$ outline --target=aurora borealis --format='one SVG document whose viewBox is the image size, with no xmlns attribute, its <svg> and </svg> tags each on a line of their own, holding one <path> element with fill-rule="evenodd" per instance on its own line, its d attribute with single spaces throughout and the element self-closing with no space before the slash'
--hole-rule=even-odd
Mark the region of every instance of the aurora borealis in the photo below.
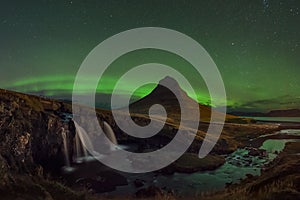
<svg viewBox="0 0 300 200">
<path fill-rule="evenodd" d="M 214 60 L 220 71 L 224 81 L 227 93 L 229 110 L 246 111 L 263 111 L 275 109 L 300 108 L 300 46 L 300 2 L 296 0 L 286 0 L 220 1 L 124 1 L 54 1 L 43 1 L 2 1 L 0 8 L 0 70 L 0 88 L 5 88 L 22 92 L 39 94 L 54 97 L 70 97 L 76 73 L 82 62 L 87 55 L 94 47 L 107 38 L 122 31 L 134 28 L 152 26 L 173 29 L 186 34 L 199 42 L 208 52 Z M 169 53 L 150 50 L 145 50 L 138 52 L 132 52 L 114 62 L 103 78 L 99 93 L 109 94 L 117 78 L 127 69 L 136 65 L 154 61 L 167 64 L 179 69 L 188 76 L 193 77 L 193 72 L 185 61 Z M 203 103 L 208 103 L 209 99 L 204 85 L 200 85 L 197 89 L 197 100 Z M 135 93 L 140 98 L 147 94 L 153 89 L 154 85 L 143 88 Z M 129 82 L 119 93 L 126 93 L 130 86 Z M 83 85 L 83 91 L 89 88 L 87 76 L 87 85 Z"/>
</svg>

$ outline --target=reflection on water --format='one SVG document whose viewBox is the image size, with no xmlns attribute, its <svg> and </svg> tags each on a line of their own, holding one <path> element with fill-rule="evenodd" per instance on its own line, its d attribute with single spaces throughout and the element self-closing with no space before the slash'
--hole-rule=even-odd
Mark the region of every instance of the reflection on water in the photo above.
<svg viewBox="0 0 300 200">
<path fill-rule="evenodd" d="M 265 150 L 269 153 L 267 154 L 270 160 L 272 160 L 276 158 L 278 153 L 280 153 L 284 148 L 287 142 L 300 142 L 300 140 L 298 139 L 268 139 L 270 140 L 266 140 L 260 148 Z"/>
<path fill-rule="evenodd" d="M 177 173 L 168 176 L 164 175 L 157 175 L 154 179 L 154 181 L 150 178 L 144 175 L 144 177 L 138 175 L 134 178 L 139 178 L 144 180 L 148 180 L 151 184 L 157 186 L 161 188 L 172 189 L 176 194 L 183 195 L 196 195 L 202 192 L 210 191 L 214 191 L 223 189 L 227 184 L 232 183 L 237 183 L 241 180 L 247 177 L 247 175 L 260 175 L 262 167 L 267 164 L 275 158 L 284 148 L 287 142 L 299 142 L 300 140 L 286 139 L 287 140 L 276 139 L 278 140 L 269 139 L 271 140 L 266 140 L 259 149 L 266 150 L 266 156 L 249 156 L 249 151 L 247 148 L 243 149 L 239 149 L 234 152 L 226 157 L 226 161 L 224 165 L 214 171 L 198 172 L 191 174 Z M 124 194 L 128 193 L 129 186 L 122 186 L 117 189 L 113 194 Z M 286 130 L 285 133 L 290 133 L 292 132 L 296 134 L 300 133 L 300 130 L 294 130 L 290 132 L 290 130 Z M 133 190 L 131 186 L 131 191 Z"/>
<path fill-rule="evenodd" d="M 256 156 L 248 156 L 249 151 L 245 149 L 239 149 L 227 157 L 225 164 L 216 170 L 212 171 L 203 172 L 199 172 L 191 174 L 175 173 L 174 175 L 166 177 L 161 175 L 157 177 L 157 186 L 162 187 L 166 186 L 175 190 L 176 193 L 184 195 L 195 195 L 205 191 L 214 191 L 223 189 L 227 185 L 225 184 L 236 183 L 245 178 L 247 174 L 255 175 L 259 175 L 261 166 L 266 163 L 266 160 L 260 159 Z"/>
<path fill-rule="evenodd" d="M 282 135 L 296 136 L 300 136 L 300 130 L 296 129 L 285 129 L 283 130 L 278 131 L 280 132 L 270 133 L 272 134 L 267 134 L 259 136 L 259 138 L 267 137 L 267 136 Z"/>
<path fill-rule="evenodd" d="M 276 158 L 278 154 L 283 150 L 287 142 L 300 142 L 300 140 L 288 139 L 283 140 L 277 139 L 269 139 L 271 140 L 266 140 L 260 148 L 267 151 L 267 157 L 257 156 L 248 156 L 249 151 L 246 149 L 239 149 L 233 153 L 229 155 L 226 159 L 226 163 L 215 171 L 203 172 L 199 172 L 191 174 L 187 174 L 177 173 L 171 176 L 158 176 L 156 185 L 162 187 L 166 186 L 175 190 L 180 194 L 186 195 L 190 195 L 195 194 L 206 191 L 211 191 L 220 190 L 224 188 L 227 183 L 236 183 L 245 178 L 247 174 L 256 175 L 260 175 L 261 169 L 264 165 Z M 293 130 L 292 132 L 296 134 L 300 134 L 300 130 Z M 292 133 L 288 130 L 285 130 L 286 133 Z"/>
<path fill-rule="evenodd" d="M 246 178 L 247 175 L 260 175 L 261 167 L 270 161 L 267 157 L 262 157 L 261 155 L 255 156 L 249 156 L 249 149 L 245 148 L 246 149 L 239 149 L 234 152 L 226 157 L 226 161 L 224 165 L 213 171 L 198 172 L 190 174 L 180 173 L 175 173 L 175 174 L 166 176 L 166 175 L 159 174 L 154 177 L 153 178 L 153 174 L 143 175 L 135 175 L 133 179 L 131 176 L 132 181 L 135 179 L 141 179 L 146 181 L 145 186 L 150 185 L 154 185 L 158 187 L 173 190 L 176 194 L 181 195 L 196 195 L 202 192 L 211 191 L 215 191 L 223 189 L 227 185 L 225 184 L 238 183 L 242 179 Z M 128 186 L 123 186 L 116 188 L 118 189 L 111 194 L 128 194 L 128 191 L 135 191 L 130 185 Z"/>
<path fill-rule="evenodd" d="M 263 121 L 278 122 L 300 122 L 300 117 L 250 117 L 244 116 L 242 117 L 251 118 L 259 121 Z"/>
<path fill-rule="evenodd" d="M 258 167 L 254 167 L 236 166 L 227 162 L 223 166 L 218 169 L 214 171 L 203 172 L 199 172 L 191 174 L 176 173 L 170 177 L 162 176 L 157 176 L 157 186 L 163 187 L 165 186 L 174 190 L 177 194 L 188 195 L 195 195 L 205 191 L 214 191 L 223 189 L 227 183 L 235 183 L 246 177 L 246 174 L 259 175 L 260 171 Z"/>
<path fill-rule="evenodd" d="M 284 129 L 286 130 L 282 130 L 278 133 L 281 134 L 293 135 L 300 136 L 300 130 L 296 129 Z"/>
</svg>

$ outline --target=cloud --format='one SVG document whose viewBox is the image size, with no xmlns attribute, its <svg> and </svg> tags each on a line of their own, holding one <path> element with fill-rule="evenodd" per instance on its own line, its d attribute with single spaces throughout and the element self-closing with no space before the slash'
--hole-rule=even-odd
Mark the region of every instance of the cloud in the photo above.
<svg viewBox="0 0 300 200">
<path fill-rule="evenodd" d="M 228 110 L 232 112 L 233 111 L 244 111 L 259 112 L 263 112 L 276 109 L 284 109 L 299 108 L 300 106 L 300 97 L 295 97 L 288 95 L 284 95 L 286 96 L 281 96 L 274 98 L 251 101 L 239 104 L 237 103 L 231 106 L 228 106 Z"/>
</svg>

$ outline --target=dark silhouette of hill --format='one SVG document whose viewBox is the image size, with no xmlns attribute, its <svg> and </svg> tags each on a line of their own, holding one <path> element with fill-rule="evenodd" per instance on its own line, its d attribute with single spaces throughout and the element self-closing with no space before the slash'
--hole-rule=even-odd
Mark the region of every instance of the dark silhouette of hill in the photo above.
<svg viewBox="0 0 300 200">
<path fill-rule="evenodd" d="M 168 121 L 177 123 L 180 122 L 181 113 L 180 106 L 178 100 L 173 92 L 164 86 L 165 82 L 172 86 L 173 90 L 179 95 L 184 106 L 191 114 L 197 105 L 200 112 L 200 117 L 192 114 L 188 116 L 185 120 L 200 121 L 209 122 L 211 118 L 211 112 L 215 112 L 220 118 L 222 114 L 214 110 L 209 106 L 197 103 L 195 100 L 188 96 L 186 92 L 182 89 L 176 80 L 168 76 L 159 82 L 157 86 L 150 94 L 139 100 L 135 102 L 130 105 L 130 109 L 131 113 L 145 114 L 148 115 L 149 109 L 152 105 L 157 104 L 162 105 L 165 109 L 168 116 Z M 238 117 L 232 115 L 226 115 L 226 119 L 234 119 Z"/>
<path fill-rule="evenodd" d="M 231 112 L 231 114 L 238 116 L 244 116 L 261 117 L 300 117 L 300 109 L 291 109 L 281 110 L 277 109 L 279 110 L 272 110 L 268 112 L 265 113 L 261 112 Z"/>
</svg>

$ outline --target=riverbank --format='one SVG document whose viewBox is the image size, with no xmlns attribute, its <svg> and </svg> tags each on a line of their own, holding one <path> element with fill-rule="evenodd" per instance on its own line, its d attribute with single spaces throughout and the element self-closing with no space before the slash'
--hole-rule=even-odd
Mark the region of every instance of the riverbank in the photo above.
<svg viewBox="0 0 300 200">
<path fill-rule="evenodd" d="M 268 168 L 265 169 L 260 176 L 253 176 L 241 181 L 241 184 L 234 184 L 230 186 L 225 190 L 214 194 L 208 195 L 202 199 L 242 199 L 258 199 L 300 199 L 300 161 L 299 157 L 300 147 L 300 142 L 293 142 L 291 143 L 287 143 L 283 151 L 269 164 Z"/>
</svg>

